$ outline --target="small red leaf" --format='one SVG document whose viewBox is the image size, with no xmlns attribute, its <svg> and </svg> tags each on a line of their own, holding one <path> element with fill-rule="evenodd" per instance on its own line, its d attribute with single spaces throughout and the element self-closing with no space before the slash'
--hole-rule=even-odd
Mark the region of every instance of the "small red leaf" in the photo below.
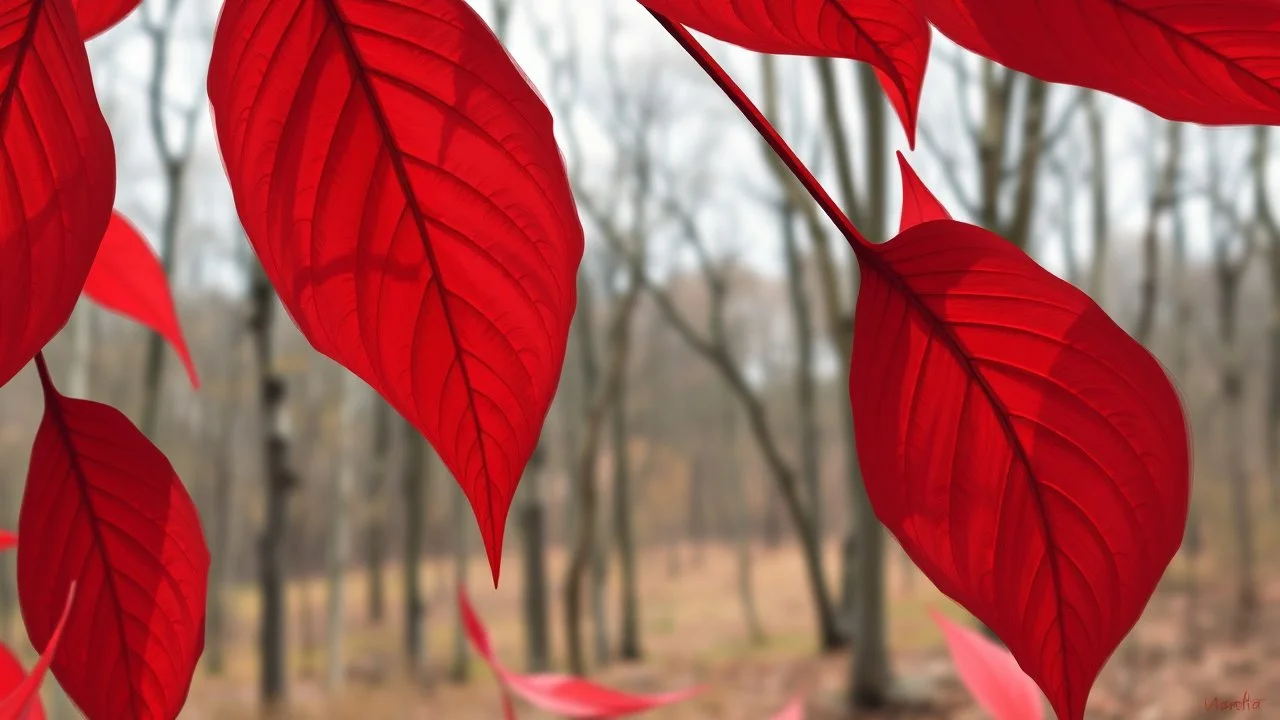
<svg viewBox="0 0 1280 720">
<path fill-rule="evenodd" d="M 75 9 L 81 36 L 86 41 L 117 24 L 141 4 L 141 0 L 74 0 Z"/>
<path fill-rule="evenodd" d="M 929 53 L 930 29 L 916 0 L 717 0 L 710 2 L 695 0 L 640 0 L 646 7 L 676 23 L 750 50 L 765 53 L 849 58 L 871 64 L 899 117 L 913 148 L 920 96 Z"/>
<path fill-rule="evenodd" d="M 25 708 L 19 700 L 18 692 L 22 687 L 28 676 L 19 659 L 5 646 L 0 643 L 0 720 L 45 720 L 45 714 L 38 695 L 33 693 L 24 699 Z"/>
<path fill-rule="evenodd" d="M 16 534 L 10 531 L 0 530 L 0 551 L 11 549 L 17 545 L 18 537 Z"/>
<path fill-rule="evenodd" d="M 922 0 L 927 15 L 938 29 L 960 45 L 1019 71 L 1053 82 L 1066 83 L 1100 90 L 1126 98 L 1170 120 L 1215 125 L 1280 123 L 1280 4 L 1273 0 L 1081 0 L 1066 3 L 1059 0 Z"/>
<path fill-rule="evenodd" d="M 199 388 L 199 379 L 185 342 L 164 269 L 157 255 L 133 225 L 117 211 L 112 217 L 84 287 L 84 293 L 103 307 L 131 318 L 157 332 L 169 342 L 183 362 L 193 387 Z"/>
<path fill-rule="evenodd" d="M 902 154 L 897 153 L 903 187 L 902 211 L 899 234 L 916 225 L 933 220 L 951 219 L 950 214 L 923 183 Z"/>
<path fill-rule="evenodd" d="M 57 650 L 75 599 L 75 584 L 72 585 L 67 594 L 63 609 L 48 643 L 30 674 L 24 672 L 19 662 L 4 646 L 0 645 L 0 720 L 44 720 L 45 715 L 38 693 L 39 688 Z"/>
<path fill-rule="evenodd" d="M 479 523 L 494 579 L 497 583 L 505 523 L 513 494 L 536 443 L 561 374 L 569 325 L 576 303 L 575 276 L 583 251 L 583 235 L 547 107 L 480 17 L 463 0 L 227 0 L 218 25 L 207 83 L 220 147 L 242 225 L 284 305 L 312 346 L 364 379 L 426 436 L 464 489 Z"/>
<path fill-rule="evenodd" d="M 55 631 L 54 602 L 74 584 L 93 602 L 81 603 L 66 624 L 67 643 L 52 663 L 53 672 L 67 693 L 89 718 L 176 718 L 185 701 L 197 660 L 202 652 L 209 557 L 195 507 L 167 459 L 118 410 L 99 403 L 63 397 L 53 386 L 41 356 L 36 359 L 45 393 L 45 412 L 35 440 L 19 520 L 20 536 L 56 538 L 56 542 L 19 544 L 17 560 L 19 599 L 30 641 L 37 649 L 46 647 Z"/>
<path fill-rule="evenodd" d="M 804 720 L 804 711 L 805 707 L 803 698 L 795 698 L 778 714 L 774 716 L 772 720 Z"/>
<path fill-rule="evenodd" d="M 514 673 L 504 667 L 493 651 L 487 631 L 476 614 L 465 592 L 460 592 L 458 598 L 464 630 L 473 647 L 495 674 L 505 689 L 519 696 L 541 710 L 565 717 L 606 720 L 640 713 L 683 701 L 701 692 L 699 687 L 676 692 L 650 695 L 633 695 L 606 688 L 578 677 L 554 674 L 536 674 L 522 675 Z M 508 697 L 504 697 L 504 716 L 514 719 L 514 710 Z"/>
<path fill-rule="evenodd" d="M 981 707 L 996 720 L 1043 720 L 1044 710 L 1041 695 L 1035 684 L 1022 670 L 1009 652 L 972 630 L 960 626 L 931 608 L 930 614 L 942 630 L 960 678 Z"/>
<path fill-rule="evenodd" d="M 887 243 L 862 247 L 852 366 L 851 397 L 866 488 L 875 512 L 928 578 L 1002 637 L 1023 669 L 1042 687 L 1062 720 L 1081 720 L 1088 694 L 1103 664 L 1137 621 L 1182 538 L 1189 499 L 1189 443 L 1185 417 L 1177 395 L 1160 364 L 1082 292 L 1039 267 L 1014 245 L 983 229 L 943 219 L 915 226 Z"/>
<path fill-rule="evenodd" d="M 0 385 L 6 384 L 65 325 L 78 298 L 109 219 L 115 191 L 115 156 L 110 134 L 97 102 L 84 45 L 80 40 L 70 0 L 6 2 L 0 24 Z"/>
</svg>

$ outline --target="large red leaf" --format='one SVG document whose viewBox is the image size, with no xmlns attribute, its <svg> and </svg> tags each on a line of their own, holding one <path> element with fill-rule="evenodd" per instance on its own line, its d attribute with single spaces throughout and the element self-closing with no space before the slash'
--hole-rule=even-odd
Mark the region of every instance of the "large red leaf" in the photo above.
<svg viewBox="0 0 1280 720">
<path fill-rule="evenodd" d="M 523 675 L 512 672 L 503 665 L 494 652 L 487 631 L 472 606 L 465 592 L 460 592 L 458 598 L 464 630 L 472 646 L 494 673 L 505 688 L 543 711 L 570 718 L 594 719 L 605 720 L 637 714 L 686 700 L 700 692 L 700 688 L 650 695 L 634 695 L 606 688 L 578 677 L 554 674 L 535 674 Z M 504 713 L 507 718 L 514 718 L 514 711 L 508 698 L 504 697 Z"/>
<path fill-rule="evenodd" d="M 1170 120 L 1212 124 L 1280 124 L 1280 4 L 1273 0 L 1086 0 L 1058 0 L 922 0 L 930 20 L 952 40 L 1009 67 L 1047 80 L 1098 89 L 1129 99 Z"/>
<path fill-rule="evenodd" d="M 38 649 L 48 645 L 57 621 L 52 608 L 74 582 L 91 601 L 79 604 L 66 624 L 66 643 L 51 665 L 63 688 L 90 720 L 121 717 L 173 720 L 184 704 L 197 660 L 203 649 L 209 556 L 195 507 L 167 459 L 117 409 L 98 403 L 61 396 L 53 386 L 41 357 L 36 359 L 45 393 L 45 412 L 35 440 L 19 520 L 20 536 L 57 538 L 57 542 L 19 544 L 17 566 L 19 599 L 30 641 Z"/>
<path fill-rule="evenodd" d="M 1161 365 L 1082 292 L 1044 270 L 1009 242 L 983 229 L 946 219 L 917 225 L 884 245 L 859 244 L 861 273 L 852 364 L 851 394 L 859 454 L 874 512 L 939 589 L 966 607 L 1004 640 L 1023 669 L 1041 686 L 1062 720 L 1081 720 L 1089 691 L 1102 665 L 1136 622 L 1181 541 L 1189 498 L 1189 441 L 1183 409 Z"/>
<path fill-rule="evenodd" d="M 727 42 L 763 53 L 842 57 L 869 63 L 875 68 L 880 83 L 898 115 L 913 147 L 920 97 L 930 46 L 930 30 L 917 0 L 640 0 L 645 6 L 672 21 Z"/>
<path fill-rule="evenodd" d="M 69 0 L 16 0 L 4 3 L 0 28 L 0 386 L 8 382 L 63 327 L 74 307 L 108 222 L 115 193 L 115 164 L 112 140 L 96 99 L 85 52 Z"/>
<path fill-rule="evenodd" d="M 1044 710 L 1039 691 L 1033 681 L 1022 671 L 1014 657 L 1006 650 L 972 630 L 958 625 L 931 608 L 930 614 L 942 630 L 960 678 L 982 708 L 996 720 L 1043 720 Z"/>
<path fill-rule="evenodd" d="M 84 287 L 84 293 L 100 305 L 138 321 L 163 336 L 175 350 L 183 362 L 193 387 L 199 388 L 199 379 L 185 342 L 164 269 L 152 248 L 128 220 L 117 212 L 113 214 Z"/>
<path fill-rule="evenodd" d="M 103 32 L 118 23 L 141 4 L 141 0 L 73 0 L 80 30 L 81 38 L 87 40 Z"/>
<path fill-rule="evenodd" d="M 228 0 L 218 25 L 207 84 L 219 142 L 242 223 L 285 307 L 313 346 L 363 378 L 426 436 L 462 486 L 475 512 L 497 583 L 505 522 L 512 495 L 538 438 L 561 372 L 583 246 L 582 231 L 546 106 L 479 16 L 460 0 Z"/>
<path fill-rule="evenodd" d="M 11 549 L 17 545 L 17 535 L 10 531 L 0 530 L 0 551 Z"/>
<path fill-rule="evenodd" d="M 45 714 L 38 693 L 39 688 L 61 641 L 64 629 L 75 599 L 75 585 L 73 584 L 68 592 L 61 615 L 45 648 L 30 674 L 25 673 L 19 661 L 4 646 L 0 644 L 0 720 L 44 720 Z"/>
</svg>

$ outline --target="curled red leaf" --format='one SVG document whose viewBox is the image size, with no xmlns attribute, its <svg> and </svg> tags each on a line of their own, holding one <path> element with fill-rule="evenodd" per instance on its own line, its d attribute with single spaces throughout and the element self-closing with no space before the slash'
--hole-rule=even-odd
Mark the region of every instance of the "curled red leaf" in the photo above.
<svg viewBox="0 0 1280 720">
<path fill-rule="evenodd" d="M 74 0 L 74 4 L 81 36 L 86 41 L 117 24 L 140 5 L 141 0 Z"/>
<path fill-rule="evenodd" d="M 37 649 L 50 645 L 58 622 L 52 609 L 73 584 L 93 601 L 79 604 L 66 622 L 64 648 L 53 658 L 52 669 L 66 693 L 89 718 L 176 718 L 186 699 L 197 660 L 202 653 L 209 555 L 194 504 L 167 459 L 123 414 L 108 405 L 61 396 L 54 387 L 41 356 L 36 360 L 45 394 L 45 412 L 35 439 L 19 519 L 20 535 L 57 538 L 57 542 L 19 544 L 17 557 L 18 595 L 29 638 Z"/>
<path fill-rule="evenodd" d="M 688 699 L 702 691 L 698 687 L 676 692 L 647 695 L 628 694 L 604 687 L 578 677 L 555 674 L 534 674 L 522 675 L 510 671 L 501 663 L 494 652 L 486 630 L 464 591 L 457 596 L 465 634 L 475 650 L 496 675 L 506 691 L 514 693 L 541 710 L 570 718 L 595 719 L 605 720 L 641 713 Z M 514 718 L 514 710 L 508 697 L 504 697 L 504 714 L 509 718 Z"/>
<path fill-rule="evenodd" d="M 921 0 L 930 21 L 955 42 L 1011 68 L 1051 82 L 1066 83 L 1100 90 L 1128 99 L 1169 120 L 1215 125 L 1254 124 L 1280 124 L 1280 76 L 1275 70 L 1280 63 L 1280 4 L 1272 0 L 1076 0 L 1070 3 L 1059 0 Z"/>
<path fill-rule="evenodd" d="M 19 659 L 4 645 L 0 643 L 0 720 L 45 720 L 45 714 L 38 695 L 33 692 L 24 708 L 17 701 L 17 693 L 28 676 Z M 12 700 L 13 708 L 8 707 Z"/>
<path fill-rule="evenodd" d="M 101 306 L 126 316 L 152 329 L 166 339 L 181 359 L 193 387 L 199 388 L 199 379 L 183 335 L 165 272 L 158 257 L 136 228 L 120 213 L 114 212 L 84 287 L 84 293 Z"/>
<path fill-rule="evenodd" d="M 951 219 L 951 215 L 924 184 L 908 163 L 902 153 L 898 151 L 897 155 L 903 187 L 902 192 L 903 198 L 899 234 L 916 225 L 933 220 Z"/>
<path fill-rule="evenodd" d="M 45 648 L 30 674 L 24 672 L 19 661 L 4 646 L 0 644 L 0 720 L 44 720 L 45 714 L 38 693 L 40 686 L 52 660 L 58 649 L 64 629 L 75 599 L 75 586 L 73 583 L 67 594 L 61 615 Z"/>
<path fill-rule="evenodd" d="M 852 363 L 851 397 L 866 488 L 876 514 L 932 582 L 994 630 L 1050 700 L 1062 720 L 1083 719 L 1086 698 L 1104 662 L 1134 626 L 1181 541 L 1189 500 L 1189 440 L 1183 408 L 1161 365 L 1081 291 L 1044 270 L 1007 241 L 983 229 L 943 219 L 916 226 L 883 245 L 859 246 L 861 276 Z"/>
<path fill-rule="evenodd" d="M 69 0 L 26 0 L 5 3 L 0 31 L 0 315 L 0 385 L 6 384 L 66 323 L 77 301 L 110 216 L 115 190 L 115 159 L 111 136 L 97 103 L 87 58 Z"/>
<path fill-rule="evenodd" d="M 539 96 L 480 17 L 462 0 L 227 0 L 218 25 L 207 83 L 219 144 L 243 227 L 284 305 L 312 346 L 364 379 L 425 435 L 463 488 L 479 523 L 494 579 L 497 583 L 505 522 L 512 496 L 536 444 L 560 376 L 576 294 L 575 276 L 583 251 L 583 236 L 549 113 Z"/>
<path fill-rule="evenodd" d="M 898 115 L 913 148 L 921 92 L 930 46 L 930 29 L 917 0 L 755 0 L 703 2 L 695 0 L 640 0 L 646 7 L 672 21 L 755 52 L 848 58 L 868 63 L 875 69 L 881 85 Z"/>
<path fill-rule="evenodd" d="M 1022 670 L 1009 652 L 972 630 L 958 625 L 931 608 L 929 613 L 942 630 L 960 678 L 978 703 L 995 720 L 1042 720 L 1045 712 L 1040 693 L 1035 684 Z"/>
</svg>

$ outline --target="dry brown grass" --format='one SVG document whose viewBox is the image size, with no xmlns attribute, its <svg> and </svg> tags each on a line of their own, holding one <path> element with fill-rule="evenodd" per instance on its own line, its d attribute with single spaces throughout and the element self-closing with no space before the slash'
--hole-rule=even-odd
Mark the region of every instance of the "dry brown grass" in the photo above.
<svg viewBox="0 0 1280 720">
<path fill-rule="evenodd" d="M 619 688 L 645 692 L 705 683 L 706 693 L 679 706 L 647 715 L 652 720 L 690 720 L 697 718 L 764 720 L 797 694 L 809 698 L 809 718 L 827 720 L 847 717 L 837 709 L 848 664 L 844 656 L 815 657 L 811 614 L 797 550 L 756 551 L 755 578 L 758 605 L 768 637 L 763 645 L 749 643 L 737 595 L 732 551 L 723 547 L 706 547 L 697 565 L 691 548 L 682 549 L 682 573 L 669 575 L 665 550 L 644 555 L 641 565 L 642 621 L 646 655 L 644 664 L 609 666 L 594 677 Z M 399 583 L 389 583 L 390 614 L 378 628 L 366 621 L 364 576 L 353 572 L 349 578 L 348 678 L 345 690 L 332 695 L 323 689 L 323 634 L 318 624 L 324 609 L 324 589 L 320 580 L 291 586 L 292 691 L 288 717 L 303 720 L 491 719 L 501 717 L 497 687 L 485 667 L 472 657 L 470 683 L 456 686 L 443 679 L 451 657 L 454 631 L 450 564 L 429 562 L 425 576 L 431 602 L 429 630 L 431 676 L 422 683 L 408 683 L 399 665 Z M 1210 637 L 1207 652 L 1194 662 L 1180 656 L 1184 568 L 1178 562 L 1132 638 L 1109 664 L 1091 698 L 1089 720 L 1187 720 L 1204 716 L 1206 697 L 1273 697 L 1280 717 L 1280 636 L 1273 625 L 1238 647 L 1223 640 L 1225 584 L 1211 587 L 1203 620 Z M 925 612 L 930 605 L 960 619 L 967 615 L 894 557 L 890 565 L 889 637 L 897 673 L 932 699 L 926 707 L 859 716 L 865 720 L 896 718 L 982 718 L 954 677 L 938 631 Z M 183 718 L 194 720 L 256 719 L 255 600 L 252 587 L 236 591 L 229 671 L 221 679 L 199 675 Z M 473 602 L 491 630 L 498 653 L 518 668 L 523 665 L 523 640 L 519 620 L 520 567 L 514 556 L 505 564 L 501 589 L 489 589 L 487 569 L 479 557 L 470 569 Z M 553 586 L 553 645 L 557 658 L 563 657 L 559 586 Z M 305 597 L 311 597 L 313 650 L 305 650 L 299 610 Z M 561 579 L 565 557 L 558 552 L 551 557 L 551 577 Z M 616 586 L 610 586 L 610 622 L 616 622 Z M 550 717 L 521 706 L 521 718 Z M 826 559 L 835 579 L 834 546 Z"/>
</svg>

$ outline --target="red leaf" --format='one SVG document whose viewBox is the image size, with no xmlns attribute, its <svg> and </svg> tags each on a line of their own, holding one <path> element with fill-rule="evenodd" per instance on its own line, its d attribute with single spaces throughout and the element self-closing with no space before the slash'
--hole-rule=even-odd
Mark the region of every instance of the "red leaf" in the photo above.
<svg viewBox="0 0 1280 720">
<path fill-rule="evenodd" d="M 84 293 L 103 307 L 131 318 L 157 332 L 167 340 L 182 360 L 193 387 L 199 388 L 199 379 L 181 330 L 165 272 L 157 255 L 133 225 L 117 211 L 112 217 L 84 287 Z"/>
<path fill-rule="evenodd" d="M 749 50 L 766 53 L 849 58 L 873 65 L 882 87 L 899 116 L 913 148 L 920 96 L 929 53 L 930 29 L 916 0 L 713 0 L 640 0 L 646 7 L 672 21 Z"/>
<path fill-rule="evenodd" d="M 1136 622 L 1181 541 L 1189 498 L 1189 443 L 1184 414 L 1177 395 L 1160 364 L 1078 289 L 1048 273 L 1006 240 L 977 227 L 944 220 L 916 226 L 885 244 L 860 246 L 861 276 L 852 363 L 851 397 L 867 491 L 877 515 L 932 582 L 994 630 L 1046 694 L 1062 720 L 1081 720 L 1088 692 L 1104 662 Z"/>
<path fill-rule="evenodd" d="M 89 718 L 176 718 L 186 699 L 196 663 L 203 649 L 205 606 L 209 558 L 196 509 L 167 459 L 118 411 L 104 404 L 64 397 L 53 387 L 42 357 L 36 357 L 47 406 L 35 440 L 19 520 L 19 534 L 55 538 L 57 542 L 19 544 L 17 561 L 19 600 L 30 641 L 38 649 L 49 643 L 56 623 L 53 598 L 61 597 L 74 582 L 91 602 L 81 604 L 66 623 L 67 646 L 53 659 L 52 670 L 69 696 Z"/>
<path fill-rule="evenodd" d="M 1006 650 L 972 630 L 958 625 L 931 608 L 930 613 L 943 632 L 960 678 L 982 708 L 996 720 L 1042 720 L 1044 713 L 1040 693 L 1033 681 L 1022 671 L 1014 657 Z"/>
<path fill-rule="evenodd" d="M 951 219 L 950 214 L 924 184 L 908 163 L 902 153 L 897 153 L 903 185 L 903 200 L 899 234 L 916 225 L 933 220 Z"/>
<path fill-rule="evenodd" d="M 115 192 L 115 160 L 111 137 L 96 100 L 86 54 L 69 0 L 24 0 L 5 3 L 0 31 L 0 385 L 6 384 L 64 326 L 72 311 L 108 223 Z"/>
<path fill-rule="evenodd" d="M 805 707 L 803 698 L 795 698 L 778 714 L 771 720 L 804 720 L 804 711 Z"/>
<path fill-rule="evenodd" d="M 31 701 L 24 707 L 20 707 L 17 692 L 28 677 L 18 658 L 4 645 L 0 644 L 0 720 L 45 720 L 45 714 L 38 696 L 33 693 L 25 699 Z"/>
<path fill-rule="evenodd" d="M 516 485 L 534 449 L 563 367 L 569 324 L 576 305 L 575 276 L 583 252 L 583 237 L 548 110 L 480 17 L 462 0 L 229 0 L 224 7 L 214 43 L 208 86 L 219 142 L 242 223 L 285 307 L 314 347 L 364 379 L 425 435 L 461 484 L 476 514 L 496 585 L 506 517 Z"/>
<path fill-rule="evenodd" d="M 1059 0 L 924 0 L 923 7 L 937 28 L 959 44 L 1014 69 L 1052 82 L 1065 83 L 1101 90 L 1131 100 L 1168 119 L 1206 124 L 1280 124 L 1280 4 L 1272 0 L 1080 0 L 1065 3 Z"/>
<path fill-rule="evenodd" d="M 63 609 L 46 647 L 29 676 L 24 672 L 19 662 L 4 646 L 0 645 L 0 720 L 44 720 L 45 714 L 38 693 L 39 688 L 61 641 L 61 637 L 72 608 L 75 596 L 75 586 L 73 583 L 67 594 Z"/>
<path fill-rule="evenodd" d="M 0 530 L 0 551 L 8 550 L 16 546 L 18 538 L 16 534 L 10 531 Z"/>
<path fill-rule="evenodd" d="M 641 713 L 688 699 L 700 692 L 700 687 L 676 692 L 650 695 L 633 695 L 606 688 L 577 677 L 554 674 L 516 674 L 505 668 L 495 655 L 487 632 L 465 593 L 460 591 L 458 598 L 464 630 L 474 649 L 490 667 L 505 688 L 543 711 L 572 718 L 596 718 L 604 720 Z M 507 718 L 514 718 L 514 712 L 508 697 L 504 697 L 504 713 Z"/>
<path fill-rule="evenodd" d="M 141 0 L 74 0 L 75 9 L 78 19 L 81 37 L 86 41 L 117 24 L 140 5 Z"/>
</svg>

